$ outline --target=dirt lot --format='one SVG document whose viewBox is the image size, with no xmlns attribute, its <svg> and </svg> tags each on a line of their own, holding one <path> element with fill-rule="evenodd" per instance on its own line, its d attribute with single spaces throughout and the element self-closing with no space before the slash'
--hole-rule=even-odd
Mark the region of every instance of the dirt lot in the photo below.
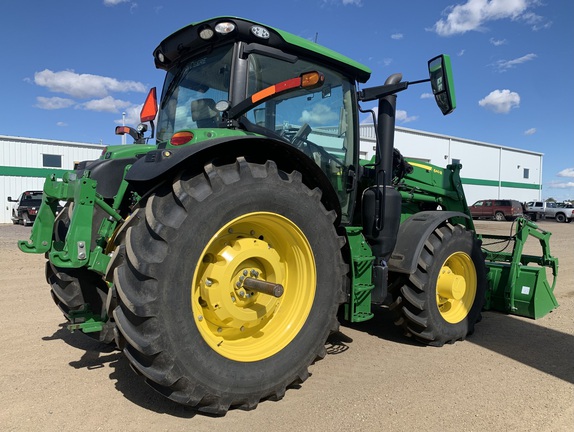
<svg viewBox="0 0 574 432">
<path fill-rule="evenodd" d="M 549 220 L 539 225 L 553 232 L 552 253 L 560 258 L 560 277 L 555 293 L 561 307 L 537 322 L 487 311 L 475 334 L 466 341 L 439 348 L 423 347 L 401 337 L 383 313 L 365 324 L 340 329 L 349 340 L 329 346 L 329 355 L 311 368 L 312 376 L 299 388 L 288 390 L 284 399 L 278 402 L 262 402 L 255 411 L 230 411 L 224 418 L 214 418 L 196 414 L 160 397 L 135 374 L 120 353 L 106 348 L 79 333 L 68 333 L 62 315 L 52 302 L 43 273 L 44 257 L 19 253 L 15 240 L 28 238 L 30 228 L 0 224 L 0 431 L 56 431 L 81 429 L 120 431 L 292 431 L 358 430 L 373 431 L 572 431 L 574 427 L 574 224 L 559 224 Z M 507 233 L 511 223 L 479 222 L 479 231 Z M 536 246 L 531 253 L 538 254 Z"/>
</svg>

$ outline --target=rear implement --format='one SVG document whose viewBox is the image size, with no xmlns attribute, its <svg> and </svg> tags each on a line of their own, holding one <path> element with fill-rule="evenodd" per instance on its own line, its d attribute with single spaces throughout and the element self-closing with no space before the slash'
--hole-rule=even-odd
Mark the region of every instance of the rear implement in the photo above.
<svg viewBox="0 0 574 432">
<path fill-rule="evenodd" d="M 541 318 L 551 311 L 559 306 L 553 293 L 556 283 L 559 263 L 557 258 L 552 256 L 550 252 L 550 233 L 540 229 L 534 222 L 519 217 L 515 222 L 515 234 L 508 236 L 485 234 L 479 236 L 485 241 L 490 241 L 490 246 L 499 245 L 507 246 L 498 251 L 486 250 L 486 264 L 489 270 L 488 276 L 490 288 L 486 299 L 485 308 L 535 319 Z M 542 256 L 537 256 L 522 254 L 529 236 L 538 240 L 542 249 Z M 547 267 L 552 273 L 552 284 L 548 280 L 546 271 Z M 512 252 L 504 251 L 511 247 Z"/>
</svg>

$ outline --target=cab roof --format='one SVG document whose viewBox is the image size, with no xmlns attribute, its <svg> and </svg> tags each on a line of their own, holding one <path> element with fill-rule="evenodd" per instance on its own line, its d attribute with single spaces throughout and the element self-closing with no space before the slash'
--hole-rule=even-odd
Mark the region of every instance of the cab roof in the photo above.
<svg viewBox="0 0 574 432">
<path fill-rule="evenodd" d="M 181 59 L 190 55 L 197 51 L 202 51 L 209 48 L 237 41 L 243 41 L 249 43 L 256 43 L 279 49 L 284 52 L 314 60 L 319 63 L 323 63 L 351 77 L 357 81 L 364 83 L 370 78 L 371 72 L 370 68 L 347 57 L 337 52 L 293 34 L 249 20 L 237 17 L 216 17 L 204 21 L 193 23 L 180 29 L 163 40 L 154 51 L 155 64 L 158 68 L 168 70 Z M 207 40 L 200 38 L 199 34 L 202 30 L 209 29 L 215 30 L 216 24 L 227 22 L 235 24 L 235 29 L 227 34 L 220 34 L 214 31 L 212 37 Z M 252 31 L 252 27 L 259 27 L 267 30 L 269 37 L 265 38 L 259 37 Z"/>
</svg>

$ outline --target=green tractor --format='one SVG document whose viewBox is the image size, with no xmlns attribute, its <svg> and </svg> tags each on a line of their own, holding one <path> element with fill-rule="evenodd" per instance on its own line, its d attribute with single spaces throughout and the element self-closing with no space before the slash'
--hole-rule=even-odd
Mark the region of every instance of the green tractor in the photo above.
<svg viewBox="0 0 574 432">
<path fill-rule="evenodd" d="M 172 400 L 204 412 L 221 414 L 232 408 L 253 409 L 263 399 L 281 399 L 289 386 L 306 381 L 309 365 L 326 354 L 325 343 L 330 334 L 339 330 L 338 317 L 354 323 L 369 320 L 377 309 L 389 309 L 400 329 L 421 343 L 437 346 L 462 340 L 472 333 L 484 307 L 538 318 L 557 306 L 543 266 L 557 270 L 557 260 L 549 254 L 547 234 L 528 221 L 520 221 L 520 234 L 508 238 L 516 243 L 514 253 L 484 253 L 467 207 L 457 164 L 443 168 L 403 158 L 393 145 L 397 93 L 416 83 L 430 82 L 437 103 L 444 115 L 453 111 L 456 105 L 449 56 L 441 55 L 428 62 L 430 79 L 408 82 L 395 73 L 381 86 L 357 89 L 370 78 L 370 69 L 329 49 L 283 31 L 240 18 L 221 17 L 188 25 L 167 38 L 154 50 L 155 65 L 167 72 L 159 104 L 153 88 L 142 110 L 140 128 L 118 127 L 116 133 L 132 135 L 135 144 L 107 147 L 98 160 L 83 162 L 61 178 L 49 177 L 44 186 L 44 200 L 29 240 L 18 243 L 21 251 L 47 254 L 46 275 L 53 297 L 73 329 L 121 349 L 135 370 L 155 389 Z M 376 157 L 369 161 L 359 159 L 359 102 L 378 101 Z M 535 234 L 545 250 L 542 257 L 522 256 L 521 248 L 528 234 Z M 59 200 L 68 201 L 63 211 L 56 215 Z M 151 127 L 151 137 L 145 138 L 147 122 Z"/>
</svg>

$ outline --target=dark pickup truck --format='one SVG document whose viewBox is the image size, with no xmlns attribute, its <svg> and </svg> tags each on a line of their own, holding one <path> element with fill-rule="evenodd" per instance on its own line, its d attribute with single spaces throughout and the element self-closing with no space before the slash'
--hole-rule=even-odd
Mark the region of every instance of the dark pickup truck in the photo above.
<svg viewBox="0 0 574 432">
<path fill-rule="evenodd" d="M 14 203 L 11 214 L 12 223 L 17 224 L 21 223 L 25 226 L 33 224 L 39 209 L 42 203 L 43 193 L 42 191 L 24 191 L 16 200 L 9 196 L 8 201 Z"/>
</svg>

